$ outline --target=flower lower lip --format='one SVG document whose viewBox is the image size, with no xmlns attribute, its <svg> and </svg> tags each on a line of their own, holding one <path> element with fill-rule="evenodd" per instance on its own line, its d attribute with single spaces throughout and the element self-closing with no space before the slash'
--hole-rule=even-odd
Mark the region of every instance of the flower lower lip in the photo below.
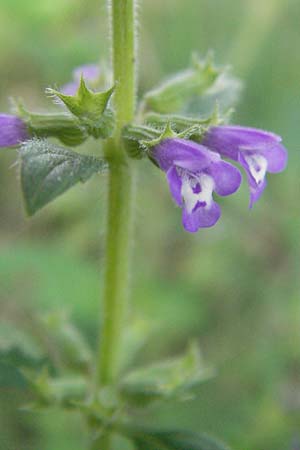
<svg viewBox="0 0 300 450">
<path fill-rule="evenodd" d="M 239 188 L 241 181 L 241 176 L 239 170 L 229 163 L 222 160 L 220 156 L 215 154 L 204 146 L 182 139 L 173 139 L 169 138 L 156 145 L 152 154 L 156 159 L 162 170 L 166 172 L 169 185 L 172 196 L 175 201 L 183 210 L 183 225 L 187 231 L 194 232 L 200 228 L 213 226 L 217 222 L 220 217 L 220 208 L 214 200 L 213 196 L 213 192 L 222 196 L 226 196 L 232 194 Z"/>
</svg>

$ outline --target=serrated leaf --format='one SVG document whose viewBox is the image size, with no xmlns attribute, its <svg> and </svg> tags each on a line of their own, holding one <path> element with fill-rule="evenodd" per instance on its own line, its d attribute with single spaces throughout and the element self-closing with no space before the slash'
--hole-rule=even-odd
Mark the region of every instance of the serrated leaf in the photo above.
<svg viewBox="0 0 300 450">
<path fill-rule="evenodd" d="M 86 182 L 93 174 L 105 171 L 108 167 L 107 162 L 88 155 L 83 155 L 65 148 L 54 145 L 45 140 L 33 140 L 25 142 L 20 150 L 21 160 L 21 183 L 27 214 L 32 215 L 41 208 L 74 185 L 79 182 Z"/>
<path fill-rule="evenodd" d="M 190 431 L 160 431 L 148 429 L 127 430 L 127 435 L 134 443 L 136 450 L 212 450 L 230 450 L 227 446 L 221 442 L 203 433 L 197 433 Z"/>
<path fill-rule="evenodd" d="M 191 391 L 199 384 L 211 377 L 213 374 L 212 370 L 203 365 L 198 349 L 195 345 L 191 345 L 187 352 L 183 356 L 161 363 L 155 364 L 145 368 L 138 369 L 130 373 L 125 377 L 120 385 L 120 393 L 126 401 L 134 406 L 144 406 L 154 401 L 175 398 L 180 400 L 184 400 L 191 397 Z"/>
</svg>

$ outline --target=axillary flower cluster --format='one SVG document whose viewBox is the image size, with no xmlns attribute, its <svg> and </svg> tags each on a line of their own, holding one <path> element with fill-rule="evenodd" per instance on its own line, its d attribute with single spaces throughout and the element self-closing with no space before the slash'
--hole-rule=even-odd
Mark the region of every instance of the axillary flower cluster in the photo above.
<svg viewBox="0 0 300 450">
<path fill-rule="evenodd" d="M 241 183 L 242 178 L 239 170 L 230 163 L 223 161 L 222 156 L 240 164 L 246 171 L 250 193 L 250 208 L 259 199 L 266 186 L 266 172 L 275 173 L 283 171 L 287 161 L 287 153 L 281 142 L 281 138 L 275 134 L 253 128 L 249 128 L 237 126 L 214 126 L 209 128 L 200 144 L 184 139 L 166 139 L 152 149 L 152 155 L 163 171 L 165 171 L 173 199 L 183 210 L 183 224 L 185 229 L 190 232 L 195 232 L 200 228 L 213 226 L 221 216 L 220 206 L 213 200 L 213 192 L 221 196 L 227 196 L 237 191 Z"/>
<path fill-rule="evenodd" d="M 273 133 L 254 128 L 208 123 L 205 129 L 195 139 L 184 133 L 169 137 L 162 134 L 157 140 L 155 145 L 149 145 L 144 153 L 162 169 L 166 174 L 171 194 L 176 204 L 182 208 L 182 219 L 184 228 L 189 232 L 196 232 L 200 228 L 210 227 L 216 224 L 221 215 L 220 207 L 213 197 L 214 193 L 221 196 L 231 195 L 239 189 L 242 180 L 241 171 L 230 162 L 236 163 L 245 170 L 250 192 L 250 209 L 260 197 L 266 186 L 266 172 L 275 173 L 283 171 L 287 162 L 287 152 L 281 142 L 281 138 Z M 86 90 L 91 93 L 94 88 L 98 86 L 103 71 L 97 64 L 87 64 L 76 68 L 73 72 L 71 81 L 60 88 L 59 93 L 55 91 L 56 99 L 60 109 L 67 106 L 74 115 L 74 105 L 69 100 L 81 98 L 82 79 Z M 16 115 L 0 114 L 0 147 L 18 146 L 35 136 L 39 137 L 39 127 L 32 128 L 29 120 Z M 195 71 L 186 72 L 175 80 L 167 83 L 160 88 L 145 96 L 152 110 L 156 113 L 163 113 L 168 110 L 169 106 L 165 99 L 176 108 L 182 99 L 176 98 L 175 91 L 182 92 L 191 81 L 195 84 L 195 77 L 200 75 Z M 67 124 L 69 134 L 71 127 L 80 134 L 81 142 L 89 135 L 86 124 L 82 123 Z M 47 131 L 44 126 L 42 137 L 55 136 L 52 129 Z M 204 74 L 208 66 L 203 66 L 201 76 L 205 78 Z M 215 76 L 210 74 L 212 84 Z M 168 125 L 172 125 L 172 117 Z M 62 140 L 57 131 L 57 137 Z M 136 139 L 133 135 L 129 139 Z M 94 132 L 93 137 L 97 136 Z"/>
</svg>

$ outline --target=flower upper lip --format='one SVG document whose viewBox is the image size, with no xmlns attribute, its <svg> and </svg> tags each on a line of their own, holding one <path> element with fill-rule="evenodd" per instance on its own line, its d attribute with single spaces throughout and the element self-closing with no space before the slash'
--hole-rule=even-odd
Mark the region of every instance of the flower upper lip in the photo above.
<svg viewBox="0 0 300 450">
<path fill-rule="evenodd" d="M 283 171 L 287 163 L 287 151 L 281 143 L 281 137 L 273 133 L 258 129 L 233 125 L 234 126 L 223 126 L 211 127 L 207 132 L 202 140 L 202 144 L 207 146 L 212 150 L 223 156 L 241 164 L 246 171 L 250 192 L 250 208 L 259 199 L 266 185 L 265 176 L 266 172 L 275 173 Z"/>
<path fill-rule="evenodd" d="M 176 165 L 177 166 L 192 172 L 200 171 L 208 167 L 213 162 L 221 161 L 221 157 L 204 146 L 195 142 L 177 138 L 169 138 L 164 140 L 152 150 L 152 155 L 156 160 L 162 169 L 166 171 L 172 166 Z"/>
</svg>

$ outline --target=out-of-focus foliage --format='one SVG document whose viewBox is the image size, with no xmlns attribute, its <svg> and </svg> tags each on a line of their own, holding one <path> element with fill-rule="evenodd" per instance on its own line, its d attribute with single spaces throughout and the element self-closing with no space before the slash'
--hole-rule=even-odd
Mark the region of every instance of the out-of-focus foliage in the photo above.
<svg viewBox="0 0 300 450">
<path fill-rule="evenodd" d="M 198 398 L 176 407 L 174 403 L 149 413 L 152 424 L 166 428 L 173 426 L 212 433 L 239 450 L 289 450 L 300 431 L 300 289 L 299 266 L 300 256 L 299 233 L 300 228 L 299 181 L 300 60 L 299 43 L 300 3 L 296 0 L 223 0 L 164 0 L 144 0 L 141 8 L 140 43 L 140 89 L 144 90 L 156 85 L 161 77 L 186 67 L 192 50 L 204 55 L 209 48 L 215 49 L 217 61 L 233 64 L 236 74 L 244 78 L 245 85 L 240 104 L 233 118 L 235 123 L 270 129 L 281 135 L 289 151 L 289 165 L 285 172 L 271 178 L 264 196 L 250 213 L 246 208 L 246 188 L 227 201 L 222 220 L 214 229 L 200 231 L 197 235 L 187 235 L 181 228 L 179 210 L 172 205 L 163 174 L 146 162 L 141 161 L 136 224 L 133 297 L 135 319 L 149 322 L 145 327 L 153 331 L 134 363 L 135 367 L 172 355 L 180 354 L 191 337 L 198 340 L 208 365 L 216 368 L 217 376 L 198 387 Z M 9 356 L 1 362 L 0 411 L 0 448 L 18 450 L 41 449 L 80 450 L 84 447 L 83 427 L 77 415 L 66 418 L 54 411 L 41 414 L 18 411 L 19 405 L 31 402 L 22 377 L 11 367 L 15 359 L 24 364 L 26 356 L 37 357 L 39 351 L 21 337 L 35 313 L 67 310 L 95 347 L 101 284 L 98 270 L 102 268 L 105 192 L 95 177 L 91 184 L 76 187 L 29 221 L 24 216 L 15 165 L 16 153 L 12 150 L 2 150 L 0 169 L 0 294 L 1 322 L 15 323 L 20 333 L 8 344 L 9 331 L 0 332 L 0 350 L 10 347 Z M 7 96 L 22 96 L 32 109 L 52 105 L 50 100 L 42 96 L 44 88 L 59 86 L 68 81 L 73 67 L 86 62 L 101 60 L 108 55 L 106 9 L 105 0 L 43 0 L 0 0 L 0 104 L 3 111 L 8 107 Z M 20 353 L 20 340 L 24 345 Z"/>
</svg>

